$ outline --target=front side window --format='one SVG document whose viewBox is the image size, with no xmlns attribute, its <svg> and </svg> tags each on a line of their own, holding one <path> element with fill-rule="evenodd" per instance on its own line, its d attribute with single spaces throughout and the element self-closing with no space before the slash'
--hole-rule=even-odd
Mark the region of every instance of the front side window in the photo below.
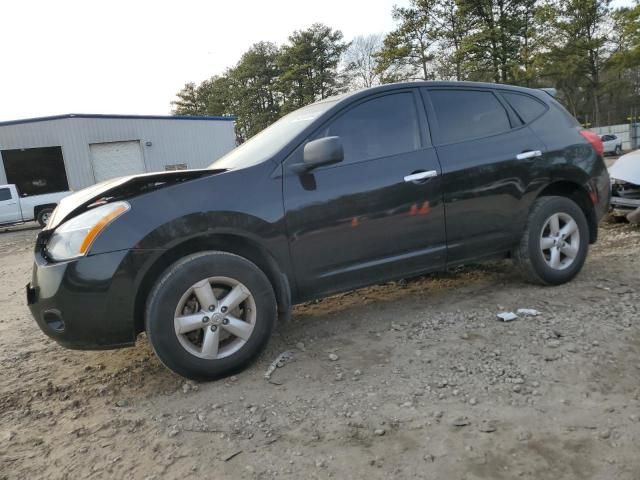
<svg viewBox="0 0 640 480">
<path fill-rule="evenodd" d="M 434 107 L 440 131 L 441 143 L 450 143 L 488 136 L 508 131 L 511 127 L 506 110 L 493 93 L 488 91 L 463 90 L 430 90 L 429 95 Z"/>
<path fill-rule="evenodd" d="M 0 188 L 0 201 L 6 201 L 11 199 L 11 193 L 9 188 Z"/>
<path fill-rule="evenodd" d="M 419 126 L 416 107 L 413 92 L 403 92 L 375 98 L 364 102 L 352 108 L 325 127 L 313 138 L 321 138 L 329 136 L 340 136 L 344 149 L 344 163 L 353 163 L 405 153 L 421 149 Z"/>
</svg>

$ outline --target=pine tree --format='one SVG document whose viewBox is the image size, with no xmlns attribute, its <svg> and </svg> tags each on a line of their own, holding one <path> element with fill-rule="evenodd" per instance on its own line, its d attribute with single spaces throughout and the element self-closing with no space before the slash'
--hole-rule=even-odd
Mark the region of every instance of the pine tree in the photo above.
<svg viewBox="0 0 640 480">
<path fill-rule="evenodd" d="M 344 42 L 342 32 L 321 24 L 315 24 L 308 29 L 294 32 L 289 38 L 289 44 L 282 46 L 278 59 L 278 63 L 281 73 L 278 84 L 278 88 L 283 97 L 283 111 L 288 112 L 313 102 L 339 93 L 344 90 L 344 78 L 339 74 L 338 69 L 341 57 L 348 47 L 348 43 Z"/>
</svg>

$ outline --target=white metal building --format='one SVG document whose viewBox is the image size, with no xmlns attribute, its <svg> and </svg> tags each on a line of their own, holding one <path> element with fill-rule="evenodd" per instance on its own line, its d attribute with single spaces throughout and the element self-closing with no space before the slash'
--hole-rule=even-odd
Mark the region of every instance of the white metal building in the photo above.
<svg viewBox="0 0 640 480">
<path fill-rule="evenodd" d="M 35 194 L 69 189 L 78 190 L 110 178 L 139 173 L 187 168 L 204 168 L 235 147 L 234 117 L 154 116 L 69 114 L 64 115 L 4 122 L 0 122 L 0 183 L 16 183 L 23 194 Z"/>
</svg>

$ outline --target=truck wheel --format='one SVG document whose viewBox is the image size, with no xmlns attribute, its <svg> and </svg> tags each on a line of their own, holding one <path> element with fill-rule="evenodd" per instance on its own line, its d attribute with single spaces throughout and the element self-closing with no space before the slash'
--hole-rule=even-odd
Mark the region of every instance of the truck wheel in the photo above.
<svg viewBox="0 0 640 480">
<path fill-rule="evenodd" d="M 589 232 L 586 218 L 580 207 L 573 201 L 565 197 L 551 196 L 539 198 L 535 202 L 529 216 L 527 227 L 518 246 L 513 252 L 513 260 L 525 278 L 533 283 L 548 285 L 557 285 L 570 281 L 579 273 L 586 259 L 589 242 Z"/>
<path fill-rule="evenodd" d="M 41 210 L 40 210 L 38 214 L 36 219 L 40 226 L 44 228 L 47 224 L 51 215 L 53 212 L 53 208 L 46 207 Z"/>
<path fill-rule="evenodd" d="M 265 274 L 254 264 L 241 256 L 219 251 L 208 251 L 187 256 L 169 267 L 156 283 L 147 301 L 145 322 L 147 335 L 156 354 L 165 366 L 184 377 L 196 380 L 211 380 L 234 374 L 245 367 L 258 356 L 267 343 L 276 320 L 276 302 L 273 289 Z"/>
</svg>

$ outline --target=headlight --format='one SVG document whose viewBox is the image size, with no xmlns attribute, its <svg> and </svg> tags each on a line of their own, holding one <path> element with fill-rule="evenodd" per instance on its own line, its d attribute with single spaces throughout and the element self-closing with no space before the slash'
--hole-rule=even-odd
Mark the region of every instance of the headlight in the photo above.
<svg viewBox="0 0 640 480">
<path fill-rule="evenodd" d="M 130 209 L 130 205 L 126 202 L 114 202 L 95 208 L 75 217 L 59 226 L 54 232 L 47 245 L 47 253 L 55 260 L 67 260 L 85 255 L 95 239 L 111 222 Z"/>
</svg>

